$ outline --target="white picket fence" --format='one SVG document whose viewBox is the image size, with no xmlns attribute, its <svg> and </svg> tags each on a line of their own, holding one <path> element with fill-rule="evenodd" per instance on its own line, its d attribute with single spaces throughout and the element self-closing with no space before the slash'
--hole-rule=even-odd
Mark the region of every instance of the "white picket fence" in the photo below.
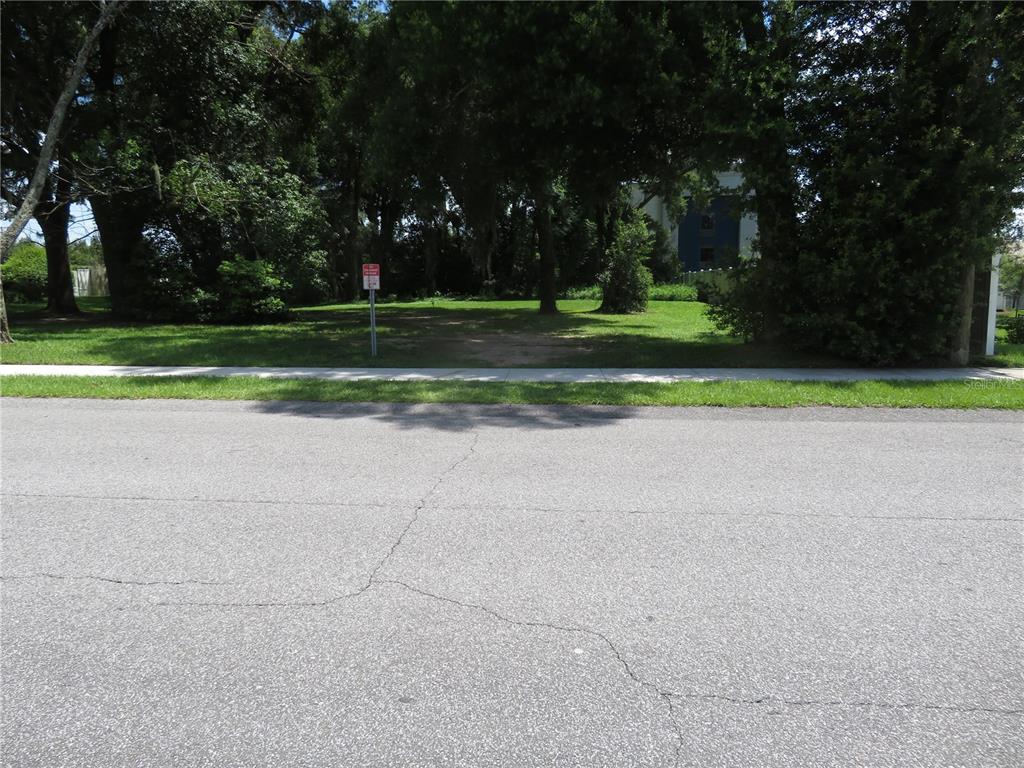
<svg viewBox="0 0 1024 768">
<path fill-rule="evenodd" d="M 92 267 L 72 269 L 73 287 L 74 295 L 86 297 L 109 295 L 109 288 L 105 266 L 96 265 Z"/>
</svg>

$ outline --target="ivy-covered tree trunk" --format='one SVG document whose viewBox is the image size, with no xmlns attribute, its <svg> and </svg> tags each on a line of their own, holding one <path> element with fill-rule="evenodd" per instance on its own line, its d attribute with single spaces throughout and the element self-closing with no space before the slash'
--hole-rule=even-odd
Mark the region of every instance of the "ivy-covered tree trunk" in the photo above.
<svg viewBox="0 0 1024 768">
<path fill-rule="evenodd" d="M 551 194 L 550 183 L 545 180 L 537 180 L 532 188 L 535 208 L 534 214 L 540 263 L 540 271 L 538 291 L 540 302 L 539 311 L 543 314 L 554 314 L 558 312 L 556 300 L 557 292 L 557 262 L 554 250 L 551 210 Z"/>
</svg>

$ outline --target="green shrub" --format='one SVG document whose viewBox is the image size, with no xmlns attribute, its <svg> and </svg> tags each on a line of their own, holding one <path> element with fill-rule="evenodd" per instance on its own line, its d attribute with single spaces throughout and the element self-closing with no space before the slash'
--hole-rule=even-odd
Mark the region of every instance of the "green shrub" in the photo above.
<svg viewBox="0 0 1024 768">
<path fill-rule="evenodd" d="M 45 249 L 38 244 L 24 241 L 15 245 L 9 258 L 0 268 L 2 275 L 4 292 L 8 301 L 40 301 L 45 299 L 47 288 L 47 266 Z"/>
<path fill-rule="evenodd" d="M 589 285 L 587 286 L 581 286 L 565 289 L 559 296 L 560 299 L 573 300 L 599 300 L 603 297 L 600 285 Z"/>
<path fill-rule="evenodd" d="M 70 243 L 68 249 L 68 253 L 69 263 L 72 268 L 90 268 L 104 263 L 101 245 L 98 239 L 92 237 L 92 239 Z"/>
<path fill-rule="evenodd" d="M 196 289 L 195 279 L 189 257 L 176 239 L 163 230 L 150 230 L 129 263 L 122 271 L 120 296 L 115 304 L 116 310 L 122 317 L 152 322 L 165 322 L 197 319 L 188 310 L 189 298 Z"/>
<path fill-rule="evenodd" d="M 653 238 L 641 214 L 635 213 L 619 224 L 615 237 L 608 250 L 608 266 L 599 278 L 603 296 L 600 312 L 620 314 L 645 312 L 653 282 L 651 273 L 646 264 L 652 253 Z"/>
<path fill-rule="evenodd" d="M 764 285 L 763 274 L 755 265 L 741 266 L 726 274 L 725 280 L 708 280 L 699 282 L 699 292 L 703 300 L 707 302 L 706 315 L 715 325 L 733 335 L 749 341 L 761 336 L 765 325 Z"/>
<path fill-rule="evenodd" d="M 233 260 L 223 262 L 218 268 L 218 293 L 220 306 L 216 317 L 222 321 L 239 322 L 263 322 L 283 319 L 287 314 L 287 307 L 281 296 L 290 289 L 289 285 L 275 274 L 273 267 L 262 259 L 248 260 L 236 256 Z"/>
<path fill-rule="evenodd" d="M 1009 318 L 1009 322 L 1006 327 L 1007 333 L 1006 337 L 1008 342 L 1014 344 L 1024 344 L 1024 314 L 1018 314 L 1016 317 Z"/>
<path fill-rule="evenodd" d="M 650 291 L 649 299 L 655 301 L 699 301 L 697 286 L 681 283 L 654 284 Z M 590 285 L 588 286 L 579 286 L 566 289 L 559 294 L 559 299 L 574 300 L 602 300 L 602 290 L 600 285 Z"/>
<path fill-rule="evenodd" d="M 201 288 L 196 288 L 181 297 L 178 306 L 181 316 L 202 323 L 208 323 L 218 318 L 218 297 L 208 291 Z"/>
<path fill-rule="evenodd" d="M 661 285 L 655 284 L 651 290 L 650 295 L 650 299 L 656 301 L 699 301 L 697 286 L 683 283 L 666 283 Z"/>
</svg>

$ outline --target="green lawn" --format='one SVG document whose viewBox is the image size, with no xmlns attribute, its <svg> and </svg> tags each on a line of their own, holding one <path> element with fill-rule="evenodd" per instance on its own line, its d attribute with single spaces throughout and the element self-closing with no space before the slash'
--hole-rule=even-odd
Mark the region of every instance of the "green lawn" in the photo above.
<svg viewBox="0 0 1024 768">
<path fill-rule="evenodd" d="M 123 399 L 196 399 L 361 402 L 489 403 L 654 406 L 746 406 L 783 407 L 820 405 L 855 407 L 987 408 L 1024 410 L 1024 383 L 992 381 L 942 382 L 898 382 L 866 381 L 845 383 L 823 382 L 744 381 L 686 382 L 671 384 L 587 384 L 442 382 L 330 382 L 311 380 L 271 380 L 252 377 L 224 378 L 182 377 L 106 377 L 13 376 L 0 378 L 0 395 L 16 397 L 73 397 Z"/>
<path fill-rule="evenodd" d="M 291 322 L 258 326 L 218 326 L 187 324 L 124 323 L 111 319 L 105 299 L 81 299 L 84 315 L 74 319 L 47 318 L 39 305 L 10 305 L 11 326 L 17 343 L 0 349 L 0 363 L 66 364 L 444 367 L 800 367 L 845 366 L 849 361 L 742 342 L 715 329 L 704 314 L 705 305 L 696 302 L 655 301 L 646 314 L 624 316 L 597 314 L 598 300 L 563 300 L 558 316 L 541 316 L 534 301 L 440 300 L 379 305 L 380 357 L 370 358 L 367 304 L 331 305 L 299 309 Z M 977 362 L 1024 367 L 1024 345 L 1011 345 L 1001 341 L 996 357 Z"/>
<path fill-rule="evenodd" d="M 100 300 L 82 302 L 87 311 L 81 319 L 66 320 L 45 318 L 38 306 L 11 306 L 11 327 L 17 343 L 0 351 L 4 363 L 188 365 L 447 367 L 561 366 L 566 367 L 713 367 L 822 366 L 843 364 L 835 359 L 743 343 L 716 330 L 704 315 L 704 305 L 696 302 L 652 302 L 647 314 L 622 316 L 597 314 L 597 300 L 566 300 L 559 303 L 562 312 L 556 316 L 540 316 L 535 301 L 425 301 L 379 305 L 378 320 L 380 356 L 370 358 L 367 304 L 321 306 L 297 310 L 292 322 L 259 326 L 117 323 L 104 311 Z"/>
<path fill-rule="evenodd" d="M 1005 328 L 997 328 L 996 335 L 996 352 L 995 356 L 983 360 L 986 364 L 1010 367 L 1024 367 L 1024 344 L 1012 344 L 1006 341 L 1007 331 Z"/>
</svg>

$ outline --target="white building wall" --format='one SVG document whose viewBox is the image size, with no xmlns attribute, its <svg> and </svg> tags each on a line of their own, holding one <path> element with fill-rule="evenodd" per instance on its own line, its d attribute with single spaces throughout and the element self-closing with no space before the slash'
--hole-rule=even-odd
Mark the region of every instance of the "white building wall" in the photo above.
<svg viewBox="0 0 1024 768">
<path fill-rule="evenodd" d="M 664 229 L 668 235 L 670 243 L 675 247 L 677 239 L 678 222 L 671 217 L 662 198 L 655 196 L 643 206 L 642 210 L 656 223 Z M 638 186 L 633 185 L 631 189 L 631 199 L 633 206 L 639 205 L 646 196 Z"/>
<path fill-rule="evenodd" d="M 678 248 L 678 221 L 671 217 L 663 200 L 656 196 L 643 206 L 644 212 L 654 221 L 662 226 L 674 248 Z M 753 244 L 758 232 L 756 214 L 746 213 L 741 216 L 739 224 L 739 255 L 743 258 L 753 257 Z M 716 176 L 719 186 L 724 190 L 738 190 L 743 184 L 742 174 L 735 171 L 718 172 Z M 631 199 L 634 206 L 640 205 L 646 195 L 636 184 L 631 187 Z"/>
</svg>

